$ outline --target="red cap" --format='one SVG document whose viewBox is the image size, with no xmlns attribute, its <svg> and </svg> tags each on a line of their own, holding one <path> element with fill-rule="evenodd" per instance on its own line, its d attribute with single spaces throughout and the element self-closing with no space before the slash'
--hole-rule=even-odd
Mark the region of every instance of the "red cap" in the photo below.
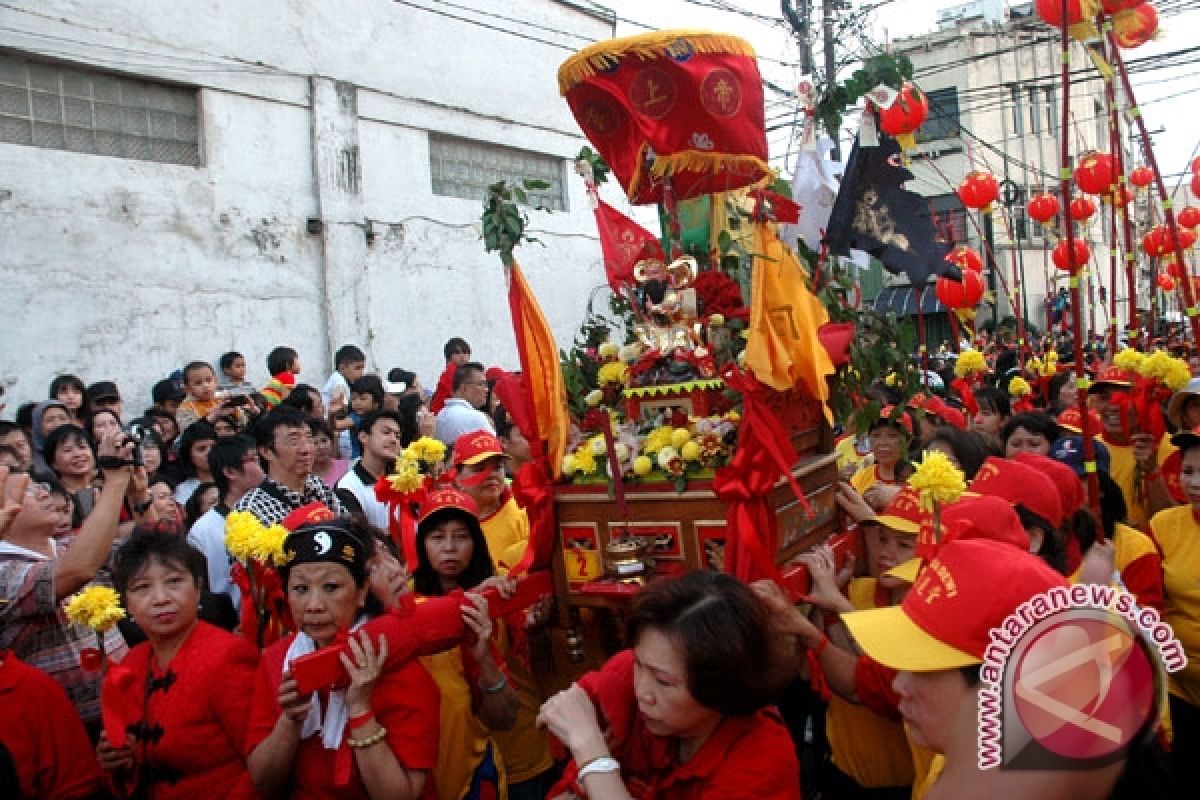
<svg viewBox="0 0 1200 800">
<path fill-rule="evenodd" d="M 1082 433 L 1082 418 L 1077 407 L 1072 407 L 1063 411 L 1056 420 L 1059 426 L 1076 433 Z M 1088 413 L 1089 422 L 1094 435 L 1099 433 L 1102 429 L 1102 420 L 1097 412 L 1089 410 Z"/>
<path fill-rule="evenodd" d="M 1064 518 L 1081 507 L 1084 501 L 1084 493 L 1082 484 L 1072 468 L 1063 463 L 1039 454 L 1027 452 L 1022 452 L 1014 455 L 1013 460 L 1033 468 L 1052 480 L 1059 493 Z"/>
<path fill-rule="evenodd" d="M 294 510 L 281 521 L 281 525 L 289 531 L 294 531 L 302 525 L 307 524 L 328 521 L 334 519 L 336 515 L 326 506 L 320 502 L 315 501 Z"/>
<path fill-rule="evenodd" d="M 492 432 L 480 430 L 459 436 L 454 443 L 453 452 L 453 462 L 455 466 L 464 464 L 473 465 L 489 458 L 498 456 L 508 458 L 500 441 Z"/>
<path fill-rule="evenodd" d="M 476 517 L 478 516 L 478 507 L 475 501 L 467 494 L 453 487 L 443 487 L 431 490 L 427 495 L 421 509 L 418 525 L 422 525 L 427 519 L 437 512 L 449 509 L 457 509 Z"/>
<path fill-rule="evenodd" d="M 939 417 L 948 425 L 964 431 L 967 427 L 967 419 L 963 412 L 951 406 L 938 397 L 933 397 L 925 402 L 924 409 L 928 414 Z"/>
<path fill-rule="evenodd" d="M 1008 544 L 1024 552 L 1028 552 L 1030 543 L 1029 537 L 1011 504 L 999 497 L 968 494 L 942 509 L 940 516 L 941 524 L 940 534 L 933 529 L 932 515 L 926 516 L 921 525 L 917 546 L 919 552 L 926 551 L 934 555 L 948 543 L 962 539 L 988 539 Z M 886 574 L 911 584 L 916 581 L 922 561 L 922 557 L 916 557 L 890 570 Z"/>
<path fill-rule="evenodd" d="M 1094 392 L 1103 386 L 1107 386 L 1127 389 L 1132 387 L 1134 382 L 1133 377 L 1129 372 L 1120 369 L 1114 366 L 1109 366 L 1103 369 L 1089 388 L 1089 392 Z"/>
<path fill-rule="evenodd" d="M 903 533 L 917 534 L 927 516 L 920 508 L 920 498 L 919 491 L 910 486 L 905 485 L 896 495 L 883 511 L 876 517 L 876 521 L 889 528 Z"/>
<path fill-rule="evenodd" d="M 1015 505 L 1019 504 L 1042 517 L 1057 528 L 1063 521 L 1063 512 L 1058 490 L 1052 480 L 1031 467 L 1011 460 L 990 456 L 986 460 L 970 484 L 970 490 L 979 494 L 999 497 Z"/>
<path fill-rule="evenodd" d="M 916 672 L 942 671 L 981 663 L 993 628 L 998 628 L 1021 604 L 1050 589 L 1067 586 L 1066 579 L 1035 556 L 1000 541 L 988 539 L 960 539 L 947 543 L 922 571 L 900 606 L 846 613 L 840 617 L 867 655 L 892 669 Z"/>
</svg>

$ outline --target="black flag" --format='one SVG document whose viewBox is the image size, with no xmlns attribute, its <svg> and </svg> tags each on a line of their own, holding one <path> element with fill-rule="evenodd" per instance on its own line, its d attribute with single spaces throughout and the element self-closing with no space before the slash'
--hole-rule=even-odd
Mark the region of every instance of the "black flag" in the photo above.
<svg viewBox="0 0 1200 800">
<path fill-rule="evenodd" d="M 878 147 L 861 147 L 857 139 L 850 155 L 828 224 L 827 235 L 830 254 L 847 255 L 850 249 L 862 250 L 879 259 L 890 273 L 907 275 L 913 287 L 923 287 L 931 277 L 943 276 L 960 279 L 961 275 L 957 267 L 944 260 L 952 247 L 938 238 L 926 198 L 902 187 L 915 176 L 903 165 L 899 145 L 892 137 L 882 136 Z"/>
</svg>

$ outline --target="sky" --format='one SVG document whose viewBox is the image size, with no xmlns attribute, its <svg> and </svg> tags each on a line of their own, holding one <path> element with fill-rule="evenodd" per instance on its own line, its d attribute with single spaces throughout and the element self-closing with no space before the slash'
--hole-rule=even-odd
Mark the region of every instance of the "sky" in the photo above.
<svg viewBox="0 0 1200 800">
<path fill-rule="evenodd" d="M 795 85 L 799 76 L 797 44 L 782 21 L 779 0 L 597 0 L 618 14 L 617 36 L 626 36 L 644 32 L 649 28 L 700 28 L 736 34 L 750 40 L 760 58 L 760 69 L 766 78 L 787 89 Z M 1155 141 L 1155 153 L 1165 174 L 1179 176 L 1196 154 L 1200 137 L 1194 124 L 1188 125 L 1196 102 L 1200 100 L 1200 52 L 1183 67 L 1158 70 L 1134 77 L 1134 91 Z M 943 0 L 851 0 L 847 14 L 855 14 L 871 6 L 880 6 L 866 15 L 865 30 L 873 42 L 883 46 L 886 42 L 935 30 L 937 10 L 960 4 Z M 1138 58 L 1194 46 L 1194 31 L 1200 30 L 1200 8 L 1162 17 L 1158 39 L 1126 53 L 1126 58 Z M 768 90 L 766 97 L 768 127 L 780 126 L 768 134 L 773 164 L 790 174 L 788 122 L 795 106 Z M 844 36 L 839 45 L 856 46 L 859 36 Z M 1179 0 L 1157 0 L 1175 6 L 1187 5 Z M 1168 187 L 1172 187 L 1178 178 L 1168 178 Z M 844 81 L 852 66 L 839 75 Z"/>
</svg>

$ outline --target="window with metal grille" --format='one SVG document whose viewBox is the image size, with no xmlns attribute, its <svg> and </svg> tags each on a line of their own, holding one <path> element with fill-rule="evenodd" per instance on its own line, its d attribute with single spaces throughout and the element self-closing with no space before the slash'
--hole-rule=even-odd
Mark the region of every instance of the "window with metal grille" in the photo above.
<svg viewBox="0 0 1200 800">
<path fill-rule="evenodd" d="M 944 139 L 954 139 L 960 135 L 960 111 L 957 87 L 950 87 L 926 92 L 929 105 L 929 114 L 925 122 L 918 131 L 916 139 L 920 142 L 929 142 Z"/>
<path fill-rule="evenodd" d="M 480 201 L 485 198 L 488 186 L 502 180 L 517 184 L 524 179 L 540 180 L 550 184 L 549 189 L 528 191 L 529 204 L 543 206 L 553 210 L 562 211 L 567 209 L 563 160 L 556 157 L 473 140 L 431 135 L 429 139 L 432 189 L 435 194 Z"/>
<path fill-rule="evenodd" d="M 0 51 L 0 142 L 100 155 L 193 166 L 201 164 L 197 89 L 108 74 L 81 67 L 37 62 Z"/>
</svg>

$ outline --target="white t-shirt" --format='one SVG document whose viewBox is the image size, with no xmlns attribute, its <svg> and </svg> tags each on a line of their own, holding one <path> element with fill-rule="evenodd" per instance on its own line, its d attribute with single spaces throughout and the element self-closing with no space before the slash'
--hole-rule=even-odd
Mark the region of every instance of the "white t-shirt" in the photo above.
<svg viewBox="0 0 1200 800">
<path fill-rule="evenodd" d="M 184 507 L 201 482 L 196 478 L 190 478 L 177 485 L 174 494 L 174 498 L 177 504 Z"/>
<path fill-rule="evenodd" d="M 339 496 L 350 511 L 361 510 L 371 524 L 387 532 L 389 522 L 387 504 L 379 501 L 374 490 L 375 478 L 362 467 L 361 460 L 357 460 L 338 482 L 336 486 Z M 353 508 L 354 503 L 349 502 L 345 494 L 350 494 L 357 503 L 358 509 Z"/>
<path fill-rule="evenodd" d="M 215 507 L 204 514 L 194 523 L 187 535 L 188 542 L 202 552 L 206 558 L 209 590 L 214 593 L 223 593 L 230 596 L 236 610 L 240 608 L 240 591 L 231 579 L 231 569 L 233 560 L 225 546 L 225 535 L 226 517 Z"/>
</svg>

